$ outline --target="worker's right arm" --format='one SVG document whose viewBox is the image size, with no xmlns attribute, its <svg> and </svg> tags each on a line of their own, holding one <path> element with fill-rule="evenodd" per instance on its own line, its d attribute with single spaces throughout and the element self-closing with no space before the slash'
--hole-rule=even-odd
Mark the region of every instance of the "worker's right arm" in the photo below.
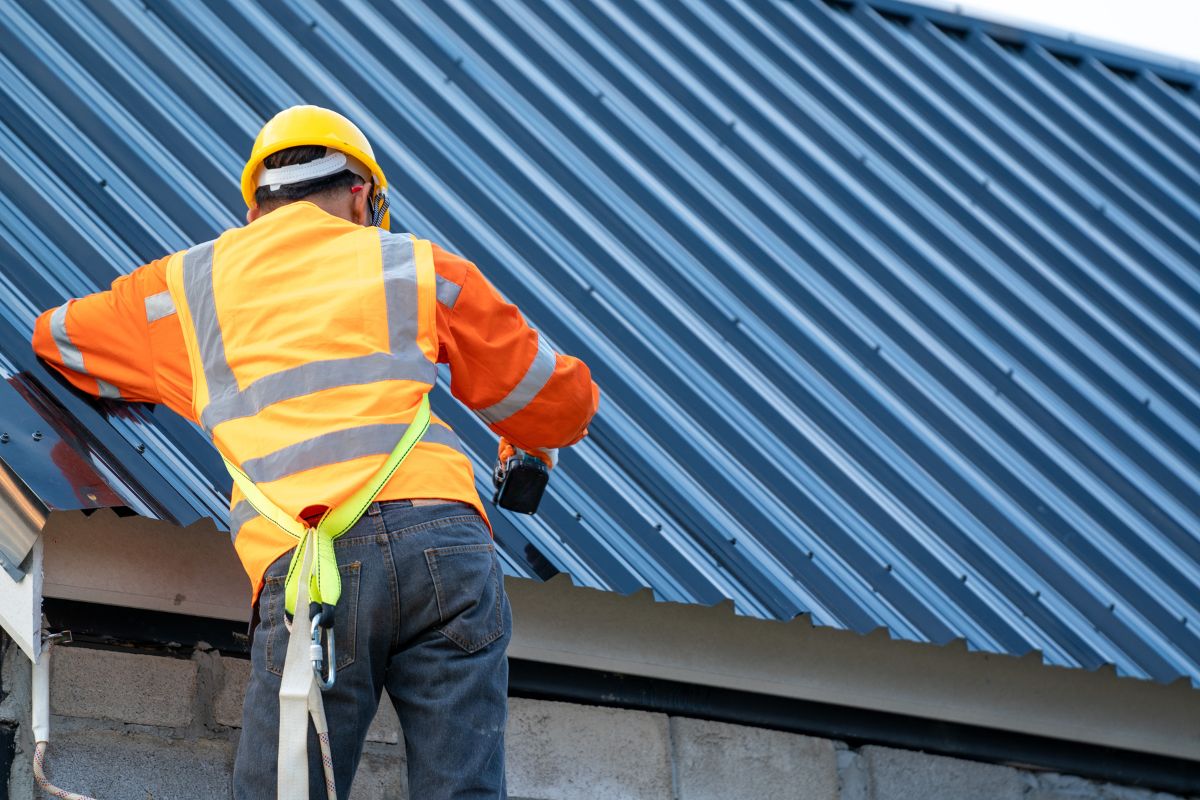
<svg viewBox="0 0 1200 800">
<path fill-rule="evenodd" d="M 523 450 L 551 449 L 571 445 L 583 437 L 599 403 L 599 392 L 586 365 L 579 359 L 554 352 L 536 330 L 532 329 L 515 306 L 506 302 L 473 263 L 433 245 L 438 287 L 439 362 L 449 364 L 452 394 L 488 422 L 492 430 Z"/>
</svg>

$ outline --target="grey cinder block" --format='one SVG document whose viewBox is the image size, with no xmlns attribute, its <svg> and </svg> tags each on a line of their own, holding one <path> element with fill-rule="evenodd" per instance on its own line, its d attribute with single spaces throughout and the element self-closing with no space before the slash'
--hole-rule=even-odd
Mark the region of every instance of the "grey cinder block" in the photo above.
<svg viewBox="0 0 1200 800">
<path fill-rule="evenodd" d="M 367 733 L 366 740 L 370 742 L 376 742 L 393 745 L 402 744 L 402 735 L 398 718 L 394 707 L 386 692 L 382 697 L 378 710 Z"/>
<path fill-rule="evenodd" d="M 408 800 L 407 766 L 402 747 L 390 747 L 377 750 L 367 750 L 363 754 L 351 788 L 350 800 Z"/>
<path fill-rule="evenodd" d="M 193 661 L 163 657 L 75 647 L 54 647 L 51 662 L 51 709 L 53 713 L 65 716 L 115 720 L 128 723 L 173 727 L 187 726 L 191 721 L 193 696 L 196 689 L 197 667 Z"/>
<path fill-rule="evenodd" d="M 166 739 L 150 734 L 130 734 L 112 731 L 92 731 L 54 735 L 48 755 L 49 779 L 63 789 L 102 798 L 188 798 L 192 800 L 229 800 L 234 749 L 232 743 L 227 741 Z"/>
<path fill-rule="evenodd" d="M 214 700 L 213 717 L 218 724 L 236 728 L 241 728 L 244 699 L 251 669 L 249 660 L 234 658 L 221 659 L 223 678 Z M 393 706 L 385 694 L 382 700 L 379 710 L 367 734 L 367 741 L 395 745 L 401 742 L 399 722 Z"/>
<path fill-rule="evenodd" d="M 538 700 L 511 699 L 507 735 L 507 771 L 509 796 L 542 800 L 577 800 L 581 798 L 603 798 L 607 800 L 672 800 L 672 789 L 668 721 L 664 714 L 612 709 Z"/>
<path fill-rule="evenodd" d="M 675 759 L 678 800 L 727 800 L 731 798 L 776 798 L 780 800 L 838 800 L 837 760 L 833 743 L 828 740 L 770 730 L 696 719 L 672 717 L 670 723 Z"/>
<path fill-rule="evenodd" d="M 221 658 L 222 680 L 213 701 L 213 719 L 220 725 L 241 728 L 243 705 L 250 672 L 250 662 L 244 659 L 232 658 Z"/>
<path fill-rule="evenodd" d="M 1012 768 L 890 748 L 868 746 L 859 751 L 869 770 L 872 800 L 977 800 L 984 797 L 990 800 L 1020 800 L 1024 798 L 1028 782 L 1021 772 Z"/>
</svg>

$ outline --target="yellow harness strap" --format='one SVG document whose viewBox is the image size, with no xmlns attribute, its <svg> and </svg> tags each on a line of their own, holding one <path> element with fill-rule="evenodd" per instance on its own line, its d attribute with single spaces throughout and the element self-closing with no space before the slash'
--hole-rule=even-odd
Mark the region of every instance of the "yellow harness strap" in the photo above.
<svg viewBox="0 0 1200 800">
<path fill-rule="evenodd" d="M 315 528 L 316 551 L 309 579 L 308 597 L 311 602 L 335 605 L 340 597 L 341 585 L 334 549 L 334 541 L 355 525 L 428 429 L 431 419 L 428 396 L 423 395 L 414 420 L 379 470 L 362 486 L 344 501 L 324 514 Z M 289 515 L 269 499 L 244 472 L 222 455 L 227 469 L 250 505 L 261 515 L 298 541 L 290 563 L 285 586 L 285 602 L 288 613 L 295 615 L 299 572 L 304 559 L 309 527 Z"/>
</svg>

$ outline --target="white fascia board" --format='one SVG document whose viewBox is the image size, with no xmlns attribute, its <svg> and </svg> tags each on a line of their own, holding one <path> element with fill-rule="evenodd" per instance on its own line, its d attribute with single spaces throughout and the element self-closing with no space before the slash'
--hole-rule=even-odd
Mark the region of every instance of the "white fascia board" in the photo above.
<svg viewBox="0 0 1200 800">
<path fill-rule="evenodd" d="M 967 651 L 963 642 L 942 646 L 893 640 L 881 629 L 867 635 L 814 626 L 804 617 L 787 623 L 736 616 L 728 602 L 712 607 L 655 602 L 648 590 L 628 596 L 573 586 L 565 575 L 544 583 L 511 577 L 505 582 L 515 612 L 511 657 L 893 713 L 1200 761 L 1200 693 L 1184 679 L 1168 685 L 1131 678 L 1118 678 L 1111 668 L 1089 671 L 1044 665 L 1037 652 L 1021 658 Z"/>
<path fill-rule="evenodd" d="M 35 664 L 41 653 L 42 603 L 42 546 L 40 538 L 36 538 L 25 562 L 26 566 L 25 575 L 18 581 L 6 572 L 0 570 L 0 626 Z"/>
<path fill-rule="evenodd" d="M 0 462 L 0 549 L 6 562 L 5 569 L 0 570 L 0 626 L 32 661 L 36 661 L 41 651 L 42 601 L 42 547 L 39 534 L 46 520 L 45 509 L 16 477 Z"/>
<path fill-rule="evenodd" d="M 1168 685 L 1116 676 L 1111 667 L 1093 671 L 1046 666 L 1036 652 L 1022 658 L 968 651 L 962 642 L 941 646 L 893 640 L 882 629 L 869 635 L 812 626 L 807 617 L 784 623 L 734 615 L 731 602 L 712 607 L 655 602 L 648 590 L 630 596 L 576 587 L 564 575 L 546 582 L 508 577 L 505 584 L 514 610 L 514 633 L 509 652 L 517 658 L 913 716 L 1200 761 L 1200 692 L 1183 680 Z M 241 621 L 249 617 L 249 584 L 226 534 L 207 521 L 181 529 L 171 524 L 99 511 L 90 517 L 76 512 L 53 513 L 45 529 L 45 596 Z"/>
</svg>

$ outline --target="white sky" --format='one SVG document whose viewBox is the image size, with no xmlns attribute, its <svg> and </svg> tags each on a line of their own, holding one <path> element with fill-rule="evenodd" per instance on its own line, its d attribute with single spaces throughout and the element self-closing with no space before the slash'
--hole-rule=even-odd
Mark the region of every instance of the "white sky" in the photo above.
<svg viewBox="0 0 1200 800">
<path fill-rule="evenodd" d="M 959 7 L 963 13 L 985 19 L 1037 28 L 1050 28 L 1100 39 L 1187 60 L 1200 64 L 1200 0 L 959 0 L 953 3 L 935 1 L 929 5 L 944 7 Z"/>
</svg>

